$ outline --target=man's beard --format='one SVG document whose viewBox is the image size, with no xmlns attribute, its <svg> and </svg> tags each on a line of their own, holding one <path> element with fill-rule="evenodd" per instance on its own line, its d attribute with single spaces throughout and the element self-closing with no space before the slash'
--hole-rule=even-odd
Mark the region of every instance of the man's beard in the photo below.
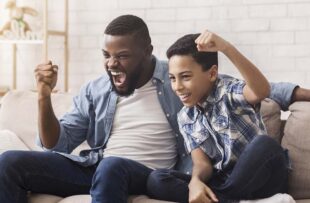
<svg viewBox="0 0 310 203">
<path fill-rule="evenodd" d="M 126 91 L 119 91 L 116 87 L 113 81 L 113 77 L 110 72 L 111 71 L 107 71 L 108 75 L 109 75 L 110 81 L 112 85 L 112 89 L 120 96 L 129 96 L 133 94 L 135 90 L 139 79 L 141 75 L 142 70 L 142 63 L 141 63 L 137 65 L 139 67 L 138 70 L 141 70 L 141 71 L 137 71 L 133 73 L 130 75 L 126 75 L 126 80 L 128 81 L 127 86 L 128 87 Z"/>
</svg>

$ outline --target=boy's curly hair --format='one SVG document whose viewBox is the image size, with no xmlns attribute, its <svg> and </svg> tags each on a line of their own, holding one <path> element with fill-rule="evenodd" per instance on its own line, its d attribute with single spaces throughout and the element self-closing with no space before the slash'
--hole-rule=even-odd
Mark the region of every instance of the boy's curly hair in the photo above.
<svg viewBox="0 0 310 203">
<path fill-rule="evenodd" d="M 196 34 L 188 34 L 180 38 L 173 44 L 169 47 L 166 53 L 166 54 L 169 60 L 173 55 L 187 55 L 192 56 L 195 61 L 202 66 L 203 70 L 206 71 L 210 69 L 213 65 L 218 65 L 218 53 L 216 52 L 202 52 L 198 51 L 196 42 L 194 41 L 199 37 L 200 33 Z"/>
</svg>

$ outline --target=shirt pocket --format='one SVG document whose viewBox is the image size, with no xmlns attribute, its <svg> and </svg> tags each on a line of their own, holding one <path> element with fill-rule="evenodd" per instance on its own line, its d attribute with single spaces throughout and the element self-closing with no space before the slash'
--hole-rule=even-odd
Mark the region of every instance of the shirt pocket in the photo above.
<svg viewBox="0 0 310 203">
<path fill-rule="evenodd" d="M 200 130 L 192 132 L 191 136 L 193 140 L 196 144 L 200 146 L 209 136 L 209 131 L 208 133 L 207 129 L 200 129 Z"/>
<path fill-rule="evenodd" d="M 229 121 L 230 123 L 228 116 L 226 115 L 221 114 L 219 115 L 218 115 L 212 119 L 212 126 L 216 133 L 221 135 L 224 134 L 229 134 Z"/>
</svg>

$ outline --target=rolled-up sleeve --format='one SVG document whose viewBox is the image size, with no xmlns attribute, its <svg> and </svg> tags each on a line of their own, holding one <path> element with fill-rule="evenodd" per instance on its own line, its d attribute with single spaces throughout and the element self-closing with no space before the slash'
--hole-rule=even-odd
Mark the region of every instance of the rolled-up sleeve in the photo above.
<svg viewBox="0 0 310 203">
<path fill-rule="evenodd" d="M 57 144 L 53 148 L 49 149 L 44 148 L 40 139 L 39 135 L 37 136 L 36 141 L 37 145 L 43 148 L 44 150 L 62 152 L 67 153 L 71 153 L 76 147 L 86 140 L 89 129 L 89 112 L 91 109 L 92 104 L 92 100 L 89 95 L 87 91 L 87 85 L 81 89 L 81 90 L 79 95 L 74 97 L 73 101 L 73 105 L 70 111 L 63 116 L 59 121 L 60 129 L 60 133 L 59 138 Z"/>
<path fill-rule="evenodd" d="M 298 85 L 286 82 L 280 82 L 278 83 L 270 83 L 271 87 L 269 98 L 277 102 L 280 106 L 282 110 L 286 111 L 291 103 L 292 98 L 294 89 L 297 87 L 298 87 Z"/>
</svg>

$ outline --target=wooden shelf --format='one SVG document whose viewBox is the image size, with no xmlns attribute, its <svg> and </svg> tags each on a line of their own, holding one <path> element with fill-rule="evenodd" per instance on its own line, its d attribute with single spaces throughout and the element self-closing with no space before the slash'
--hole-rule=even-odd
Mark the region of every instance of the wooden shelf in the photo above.
<svg viewBox="0 0 310 203">
<path fill-rule="evenodd" d="M 67 92 L 68 90 L 68 54 L 69 56 L 68 49 L 68 0 L 63 0 L 64 2 L 64 30 L 60 31 L 50 30 L 48 28 L 48 0 L 44 0 L 43 3 L 43 39 L 41 40 L 8 40 L 1 38 L 0 39 L 0 44 L 11 44 L 12 46 L 13 57 L 12 62 L 13 77 L 12 84 L 12 89 L 16 89 L 17 87 L 16 73 L 17 69 L 17 54 L 16 56 L 17 49 L 17 45 L 25 44 L 26 45 L 42 45 L 43 61 L 47 61 L 49 59 L 48 52 L 48 40 L 49 36 L 57 36 L 64 37 L 64 91 Z"/>
<path fill-rule="evenodd" d="M 39 45 L 44 43 L 44 41 L 42 40 L 10 40 L 0 39 L 0 44 L 39 44 Z"/>
</svg>

